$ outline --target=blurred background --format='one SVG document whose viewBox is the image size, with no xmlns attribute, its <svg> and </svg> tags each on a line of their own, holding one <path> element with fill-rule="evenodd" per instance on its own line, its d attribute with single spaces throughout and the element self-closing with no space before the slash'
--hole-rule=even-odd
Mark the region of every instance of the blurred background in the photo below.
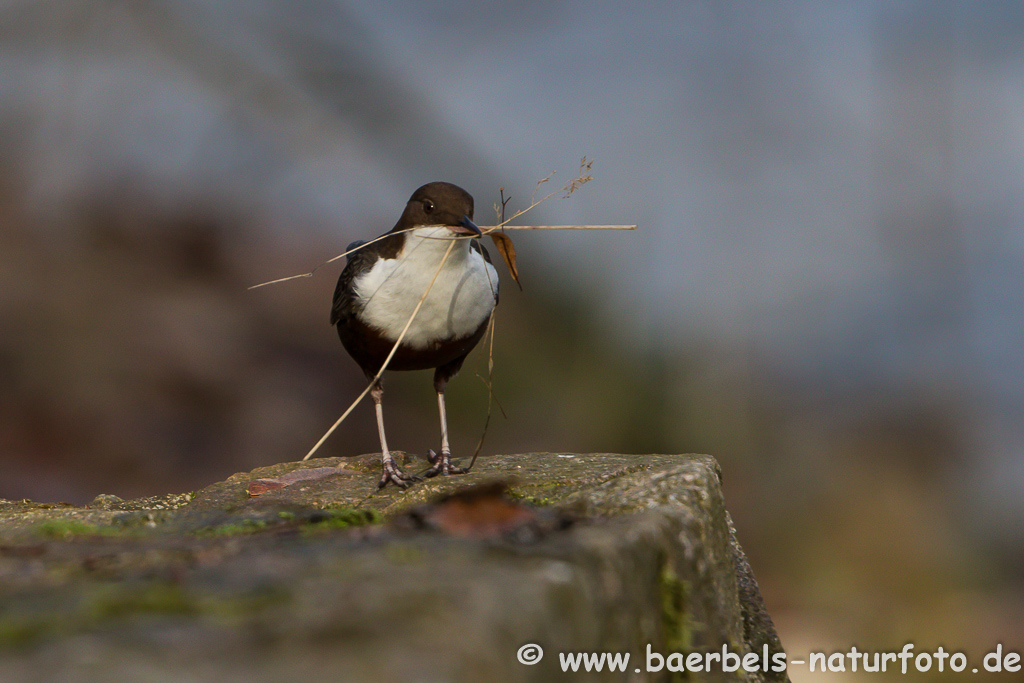
<svg viewBox="0 0 1024 683">
<path fill-rule="evenodd" d="M 549 199 L 520 223 L 638 223 L 638 232 L 515 232 L 524 292 L 504 276 L 495 347 L 495 390 L 509 417 L 493 419 L 484 451 L 705 452 L 721 461 L 728 504 L 789 654 L 862 648 L 966 651 L 974 664 L 996 644 L 1024 649 L 1024 5 L 1014 2 L 649 2 L 645 3 L 324 1 L 5 0 L 0 12 L 0 498 L 85 503 L 101 492 L 127 497 L 196 489 L 242 470 L 300 458 L 361 390 L 363 379 L 327 321 L 340 261 L 307 278 L 250 291 L 248 285 L 302 272 L 393 225 L 413 189 L 434 179 L 455 182 L 475 195 L 477 223 L 491 224 L 500 186 L 515 210 L 527 206 L 538 180 L 557 170 L 546 189 L 571 181 L 582 155 L 594 160 L 592 181 L 567 200 Z M 393 447 L 421 453 L 437 442 L 436 411 L 429 372 L 390 376 L 386 414 Z M 471 454 L 484 422 L 486 355 L 477 351 L 448 391 L 455 456 Z M 321 455 L 351 455 L 379 450 L 369 401 L 328 440 Z M 793 681 L 818 679 L 795 667 Z M 881 677 L 846 672 L 843 681 Z"/>
</svg>

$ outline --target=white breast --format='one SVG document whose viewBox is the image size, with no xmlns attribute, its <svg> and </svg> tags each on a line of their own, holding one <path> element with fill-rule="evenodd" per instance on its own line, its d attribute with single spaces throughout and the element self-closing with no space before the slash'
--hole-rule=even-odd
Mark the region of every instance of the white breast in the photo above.
<svg viewBox="0 0 1024 683">
<path fill-rule="evenodd" d="M 466 239 L 457 240 L 434 283 L 429 286 L 455 234 L 441 226 L 428 226 L 408 233 L 401 253 L 395 259 L 379 259 L 368 272 L 356 278 L 353 284 L 356 296 L 363 307 L 359 317 L 366 323 L 383 332 L 388 340 L 397 340 L 428 286 L 430 290 L 403 340 L 403 344 L 416 348 L 424 348 L 436 341 L 467 336 L 475 332 L 491 313 L 494 307 L 498 286 L 497 272 L 477 251 L 470 249 L 470 241 Z"/>
</svg>

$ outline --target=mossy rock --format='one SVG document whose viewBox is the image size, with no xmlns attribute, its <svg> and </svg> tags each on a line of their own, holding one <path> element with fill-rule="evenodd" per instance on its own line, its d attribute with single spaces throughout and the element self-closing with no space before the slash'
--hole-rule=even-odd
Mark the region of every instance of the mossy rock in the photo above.
<svg viewBox="0 0 1024 683">
<path fill-rule="evenodd" d="M 391 486 L 378 493 L 379 455 L 281 464 L 240 474 L 196 492 L 129 501 L 103 494 L 86 507 L 0 500 L 0 654 L 6 662 L 0 680 L 153 680 L 268 681 L 314 678 L 336 681 L 477 680 L 518 681 L 563 680 L 558 652 L 630 652 L 630 670 L 645 667 L 646 646 L 660 653 L 721 651 L 723 645 L 738 653 L 782 650 L 724 507 L 718 464 L 709 456 L 531 453 L 480 458 L 470 474 L 426 480 L 403 492 Z M 636 680 L 785 680 L 785 673 L 689 672 L 686 676 L 644 672 Z M 527 643 L 539 644 L 547 655 L 533 667 L 517 662 L 517 649 Z M 293 482 L 254 496 L 249 493 L 260 480 Z M 425 461 L 400 454 L 408 472 L 427 467 Z M 588 680 L 622 680 L 622 672 L 587 673 Z"/>
</svg>

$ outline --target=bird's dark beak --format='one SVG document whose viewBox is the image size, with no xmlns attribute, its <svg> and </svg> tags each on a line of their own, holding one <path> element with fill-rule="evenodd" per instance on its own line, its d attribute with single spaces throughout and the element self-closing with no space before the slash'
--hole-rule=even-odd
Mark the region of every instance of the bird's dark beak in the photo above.
<svg viewBox="0 0 1024 683">
<path fill-rule="evenodd" d="M 453 231 L 460 234 L 472 235 L 478 237 L 482 236 L 482 232 L 479 228 L 468 216 L 464 216 L 459 226 L 449 228 Z"/>
</svg>

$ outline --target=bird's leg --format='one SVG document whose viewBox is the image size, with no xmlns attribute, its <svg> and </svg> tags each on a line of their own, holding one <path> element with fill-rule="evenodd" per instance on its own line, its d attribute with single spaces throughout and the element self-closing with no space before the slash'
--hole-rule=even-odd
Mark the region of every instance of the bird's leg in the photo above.
<svg viewBox="0 0 1024 683">
<path fill-rule="evenodd" d="M 435 376 L 435 387 L 437 391 L 441 432 L 441 451 L 438 455 L 432 450 L 427 454 L 432 467 L 423 474 L 429 478 L 439 474 L 444 475 L 465 473 L 469 470 L 451 465 L 451 454 L 449 445 L 444 392 L 446 380 L 439 382 Z"/>
<path fill-rule="evenodd" d="M 383 420 L 382 403 L 383 386 L 378 380 L 371 389 L 371 395 L 375 404 L 376 415 L 382 452 L 382 476 L 378 486 L 378 490 L 383 488 L 390 482 L 403 489 L 408 487 L 417 479 L 403 472 L 394 461 L 387 446 Z"/>
</svg>

